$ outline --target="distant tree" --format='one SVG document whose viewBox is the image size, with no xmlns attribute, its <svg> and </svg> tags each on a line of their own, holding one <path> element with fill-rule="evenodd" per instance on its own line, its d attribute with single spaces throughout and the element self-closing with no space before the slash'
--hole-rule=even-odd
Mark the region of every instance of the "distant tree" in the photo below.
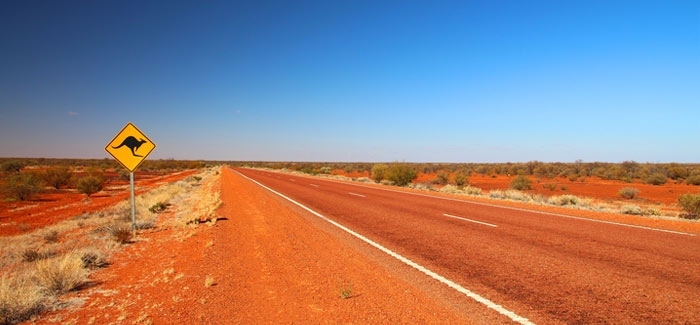
<svg viewBox="0 0 700 325">
<path fill-rule="evenodd" d="M 0 166 L 0 170 L 1 172 L 6 174 L 15 173 L 19 173 L 21 170 L 25 165 L 21 162 L 12 160 L 13 161 L 7 161 L 3 163 Z"/>
<path fill-rule="evenodd" d="M 532 188 L 532 184 L 530 179 L 527 176 L 523 175 L 519 175 L 511 182 L 510 186 L 512 189 L 521 190 L 528 190 Z"/>
<path fill-rule="evenodd" d="M 72 174 L 69 168 L 65 166 L 57 166 L 59 167 L 48 168 L 43 174 L 43 178 L 46 183 L 50 186 L 54 187 L 55 189 L 59 189 L 60 187 L 68 185 L 70 182 Z"/>
<path fill-rule="evenodd" d="M 374 181 L 378 183 L 387 178 L 388 165 L 384 164 L 374 164 L 372 168 L 371 173 L 371 177 Z"/>
<path fill-rule="evenodd" d="M 391 181 L 398 186 L 405 186 L 412 182 L 417 176 L 417 172 L 412 167 L 407 164 L 396 163 L 391 165 L 387 171 L 386 178 Z"/>
<path fill-rule="evenodd" d="M 460 171 L 455 174 L 454 181 L 455 185 L 461 187 L 468 184 L 469 181 L 466 173 Z"/>
<path fill-rule="evenodd" d="M 690 219 L 698 219 L 700 216 L 700 194 L 684 194 L 679 196 L 678 200 L 679 204 L 684 211 L 687 212 L 687 215 L 683 217 Z"/>
<path fill-rule="evenodd" d="M 660 173 L 654 173 L 647 177 L 645 181 L 649 184 L 656 185 L 662 185 L 666 183 L 668 179 L 667 178 L 664 174 Z"/>
<path fill-rule="evenodd" d="M 86 176 L 79 179 L 76 186 L 79 193 L 86 194 L 89 198 L 89 196 L 102 190 L 103 186 L 103 179 L 99 177 L 95 176 Z"/>
<path fill-rule="evenodd" d="M 44 184 L 39 176 L 34 173 L 22 172 L 24 173 L 17 173 L 10 176 L 2 183 L 1 191 L 6 198 L 23 201 L 31 199 L 36 194 L 43 192 Z"/>
</svg>

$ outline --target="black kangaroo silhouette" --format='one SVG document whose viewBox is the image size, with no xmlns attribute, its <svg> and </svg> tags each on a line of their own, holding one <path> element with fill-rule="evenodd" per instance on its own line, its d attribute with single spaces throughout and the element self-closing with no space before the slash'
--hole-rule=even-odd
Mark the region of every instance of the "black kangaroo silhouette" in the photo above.
<svg viewBox="0 0 700 325">
<path fill-rule="evenodd" d="M 131 149 L 132 155 L 136 157 L 142 157 L 144 156 L 137 155 L 135 152 L 142 144 L 147 142 L 146 140 L 142 139 L 138 140 L 133 136 L 128 136 L 128 137 L 124 139 L 120 145 L 115 147 L 114 146 L 111 148 L 117 149 L 123 147 L 121 146 L 126 146 Z"/>
</svg>

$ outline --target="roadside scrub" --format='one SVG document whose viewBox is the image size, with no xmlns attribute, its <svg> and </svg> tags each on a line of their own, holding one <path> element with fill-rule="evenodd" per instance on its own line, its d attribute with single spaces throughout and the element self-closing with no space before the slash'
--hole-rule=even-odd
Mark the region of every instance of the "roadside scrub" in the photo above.
<svg viewBox="0 0 700 325">
<path fill-rule="evenodd" d="M 131 211 L 129 199 L 100 212 L 79 215 L 64 221 L 32 232 L 10 237 L 0 237 L 0 324 L 14 324 L 31 319 L 43 311 L 61 307 L 61 295 L 81 288 L 88 283 L 91 272 L 109 265 L 111 256 L 125 244 L 139 244 L 138 234 L 155 227 L 172 227 L 187 232 L 192 231 L 183 220 L 195 218 L 199 220 L 214 220 L 214 211 L 221 205 L 217 188 L 221 167 L 201 169 L 198 174 L 177 182 L 163 185 L 136 197 L 137 231 L 131 231 Z M 148 211 L 152 206 L 160 206 L 165 201 L 167 210 L 173 210 L 172 214 Z"/>
</svg>

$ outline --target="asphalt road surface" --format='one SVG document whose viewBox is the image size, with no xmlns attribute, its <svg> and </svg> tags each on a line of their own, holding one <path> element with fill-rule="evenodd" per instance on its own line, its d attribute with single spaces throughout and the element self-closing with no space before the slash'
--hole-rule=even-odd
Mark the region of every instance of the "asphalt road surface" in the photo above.
<svg viewBox="0 0 700 325">
<path fill-rule="evenodd" d="M 603 323 L 620 324 L 637 323 L 660 324 L 700 324 L 700 235 L 598 221 L 434 196 L 429 193 L 408 193 L 396 188 L 371 186 L 250 169 L 235 169 L 240 173 L 287 197 L 428 270 L 485 300 L 484 305 L 494 304 L 513 315 L 512 319 L 541 323 L 598 324 Z"/>
</svg>

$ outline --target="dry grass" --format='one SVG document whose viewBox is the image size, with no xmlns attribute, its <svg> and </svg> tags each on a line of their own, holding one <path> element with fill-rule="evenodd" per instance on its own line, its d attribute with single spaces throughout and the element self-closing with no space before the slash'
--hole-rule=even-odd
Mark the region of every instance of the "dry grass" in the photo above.
<svg viewBox="0 0 700 325">
<path fill-rule="evenodd" d="M 15 276 L 3 275 L 0 278 L 0 324 L 15 324 L 28 319 L 32 316 L 41 312 L 47 299 L 42 292 L 40 287 L 30 280 L 30 277 L 24 274 Z"/>
<path fill-rule="evenodd" d="M 122 247 L 121 243 L 132 242 L 130 201 L 123 202 L 97 213 L 82 214 L 59 223 L 31 232 L 9 237 L 0 237 L 0 313 L 0 324 L 14 324 L 31 318 L 46 309 L 61 308 L 54 303 L 60 294 L 77 289 L 87 281 L 91 270 L 107 266 L 110 255 Z M 161 223 L 184 224 L 176 214 L 194 216 L 206 220 L 216 216 L 214 212 L 220 204 L 217 186 L 221 168 L 202 169 L 196 178 L 163 185 L 136 198 L 136 209 L 137 229 L 141 231 L 152 228 Z M 169 201 L 176 213 L 153 214 L 147 209 L 159 202 Z M 177 279 L 182 278 L 185 274 L 174 274 L 174 270 L 168 269 L 163 275 Z M 150 320 L 146 316 L 140 323 L 149 324 Z M 213 277 L 204 284 L 215 285 Z M 184 231 L 191 232 L 192 228 L 182 227 Z"/>
<path fill-rule="evenodd" d="M 70 252 L 59 257 L 38 261 L 36 264 L 35 277 L 35 281 L 44 290 L 50 294 L 61 294 L 72 290 L 82 285 L 87 281 L 88 273 L 87 269 L 83 267 L 82 255 L 78 252 Z"/>
</svg>

